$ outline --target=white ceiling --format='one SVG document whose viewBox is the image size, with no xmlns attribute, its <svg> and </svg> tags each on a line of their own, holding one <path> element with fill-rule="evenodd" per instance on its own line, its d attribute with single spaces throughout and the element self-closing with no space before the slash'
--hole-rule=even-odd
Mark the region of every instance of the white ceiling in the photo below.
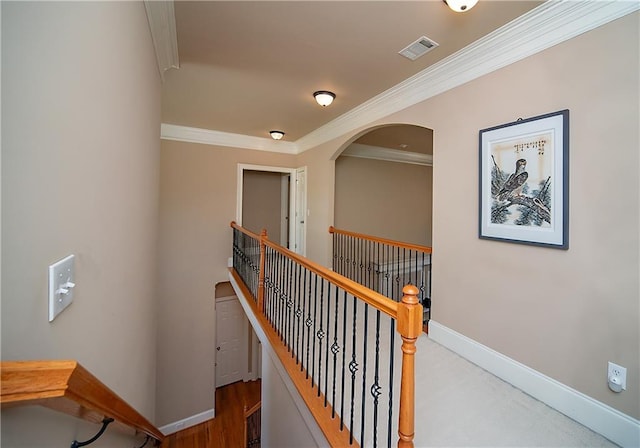
<svg viewBox="0 0 640 448">
<path fill-rule="evenodd" d="M 473 42 L 539 5 L 542 1 L 508 1 L 482 0 L 467 13 L 455 13 L 441 0 L 417 1 L 176 1 L 174 5 L 180 68 L 166 72 L 163 87 L 163 123 L 199 128 L 257 137 L 268 137 L 271 128 L 286 132 L 284 141 L 295 141 Z M 439 47 L 413 62 L 397 53 L 423 35 L 439 43 Z M 333 104 L 325 109 L 317 105 L 311 95 L 315 90 L 331 90 L 338 96 Z"/>
<path fill-rule="evenodd" d="M 384 1 L 268 1 L 190 1 L 162 2 L 147 0 L 146 5 L 159 64 L 164 80 L 162 91 L 162 138 L 199 143 L 291 153 L 295 154 L 512 63 L 640 9 L 639 1 L 534 1 L 482 0 L 467 13 L 454 13 L 441 0 Z M 439 47 L 413 62 L 396 53 L 423 35 L 439 43 Z M 315 90 L 330 90 L 338 94 L 335 103 L 325 109 L 317 105 L 311 96 Z M 272 141 L 268 133 L 272 128 L 286 132 L 284 140 Z M 396 149 L 404 142 L 386 136 L 386 147 Z M 181 68 L 164 70 L 178 62 Z M 378 141 L 367 141 L 365 145 L 378 145 Z"/>
</svg>

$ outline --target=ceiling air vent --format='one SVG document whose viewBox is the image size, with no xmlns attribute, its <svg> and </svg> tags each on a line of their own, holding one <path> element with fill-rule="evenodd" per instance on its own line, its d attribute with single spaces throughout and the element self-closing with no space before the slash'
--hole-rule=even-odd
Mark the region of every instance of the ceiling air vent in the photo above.
<svg viewBox="0 0 640 448">
<path fill-rule="evenodd" d="M 410 44 L 398 53 L 406 57 L 411 60 L 415 60 L 419 57 L 431 50 L 437 47 L 439 44 L 432 40 L 424 36 L 422 36 L 414 42 Z"/>
</svg>

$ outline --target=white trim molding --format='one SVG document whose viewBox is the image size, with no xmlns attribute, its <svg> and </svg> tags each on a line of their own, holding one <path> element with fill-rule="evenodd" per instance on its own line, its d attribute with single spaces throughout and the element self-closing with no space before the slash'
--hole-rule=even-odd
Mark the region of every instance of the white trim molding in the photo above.
<svg viewBox="0 0 640 448">
<path fill-rule="evenodd" d="M 640 447 L 640 421 L 559 382 L 463 335 L 431 319 L 429 323 L 429 338 L 449 349 L 528 394 L 623 447 Z"/>
<path fill-rule="evenodd" d="M 144 0 L 144 3 L 156 55 L 158 69 L 162 80 L 164 81 L 164 73 L 171 68 L 179 69 L 179 64 L 177 37 L 174 8 L 174 4 L 173 0 L 163 1 Z"/>
<path fill-rule="evenodd" d="M 228 147 L 257 150 L 290 154 L 296 154 L 299 152 L 295 143 L 283 141 L 276 141 L 270 138 L 265 138 L 198 128 L 162 123 L 161 126 L 161 139 Z"/>
<path fill-rule="evenodd" d="M 298 154 L 385 117 L 549 48 L 640 9 L 640 1 L 569 1 L 549 0 L 527 13 L 453 54 L 302 137 L 295 142 L 279 142 L 287 145 L 265 144 L 274 142 L 262 138 L 204 130 L 199 131 L 212 133 L 205 138 L 183 139 L 182 133 L 177 130 L 180 126 L 163 124 L 163 138 L 200 143 Z M 172 132 L 165 131 L 165 126 L 172 126 Z"/>
<path fill-rule="evenodd" d="M 347 149 L 341 153 L 341 156 L 346 156 L 386 161 L 420 165 L 429 166 L 433 166 L 433 155 L 393 149 L 354 143 L 347 147 Z"/>
<path fill-rule="evenodd" d="M 194 426 L 212 419 L 215 418 L 215 409 L 210 409 L 200 413 L 172 423 L 163 426 L 159 428 L 162 433 L 167 436 L 190 427 Z"/>
</svg>

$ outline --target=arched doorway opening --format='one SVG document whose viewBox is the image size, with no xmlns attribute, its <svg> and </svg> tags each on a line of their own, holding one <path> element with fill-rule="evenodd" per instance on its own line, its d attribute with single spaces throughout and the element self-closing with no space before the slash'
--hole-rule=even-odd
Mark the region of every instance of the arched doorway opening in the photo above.
<svg viewBox="0 0 640 448">
<path fill-rule="evenodd" d="M 356 232 L 428 246 L 432 246 L 432 226 L 433 130 L 424 127 L 404 124 L 395 124 L 375 128 L 367 131 L 345 147 L 336 160 L 335 167 L 334 226 Z"/>
</svg>

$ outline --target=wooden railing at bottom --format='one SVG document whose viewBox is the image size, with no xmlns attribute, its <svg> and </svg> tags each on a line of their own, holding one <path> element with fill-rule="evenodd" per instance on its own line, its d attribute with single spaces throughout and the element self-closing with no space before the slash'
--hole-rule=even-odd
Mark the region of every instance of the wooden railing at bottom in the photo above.
<svg viewBox="0 0 640 448">
<path fill-rule="evenodd" d="M 246 448 L 260 448 L 261 438 L 261 401 L 260 401 L 250 408 L 245 405 L 244 412 L 244 438 L 243 438 Z"/>
<path fill-rule="evenodd" d="M 3 408 L 28 405 L 41 405 L 95 423 L 100 423 L 106 418 L 113 418 L 115 424 L 143 433 L 160 442 L 165 438 L 161 431 L 77 362 L 72 360 L 57 360 L 53 361 L 4 361 L 0 363 L 0 403 Z"/>
</svg>

